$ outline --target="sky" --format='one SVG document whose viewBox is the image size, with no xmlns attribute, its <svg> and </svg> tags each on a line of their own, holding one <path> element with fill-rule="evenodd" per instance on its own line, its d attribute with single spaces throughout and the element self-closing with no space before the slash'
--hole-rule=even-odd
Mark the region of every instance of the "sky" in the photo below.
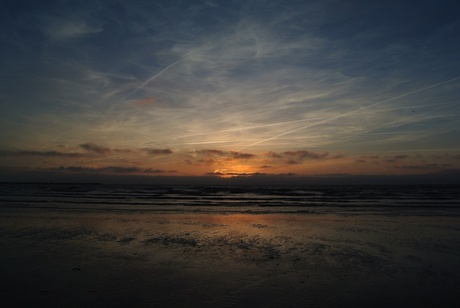
<svg viewBox="0 0 460 308">
<path fill-rule="evenodd" d="M 396 177 L 453 178 L 460 182 L 460 3 L 456 1 L 331 1 L 283 0 L 128 1 L 115 0 L 83 1 L 50 0 L 36 1 L 7 0 L 0 3 L 0 181 L 48 181 L 53 179 L 90 181 L 99 178 L 173 178 L 190 177 L 275 179 L 292 178 Z"/>
</svg>

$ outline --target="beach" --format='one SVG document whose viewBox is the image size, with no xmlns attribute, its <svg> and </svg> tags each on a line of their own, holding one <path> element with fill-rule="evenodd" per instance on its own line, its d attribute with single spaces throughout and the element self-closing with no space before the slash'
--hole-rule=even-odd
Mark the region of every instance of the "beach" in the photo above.
<svg viewBox="0 0 460 308">
<path fill-rule="evenodd" d="M 306 213 L 232 213 L 196 212 L 75 210 L 24 208 L 2 208 L 0 217 L 1 263 L 1 306 L 6 307 L 42 306 L 55 307 L 195 307 L 339 307 L 457 307 L 460 303 L 460 215 L 413 215 L 354 213 L 341 212 L 316 214 Z"/>
</svg>

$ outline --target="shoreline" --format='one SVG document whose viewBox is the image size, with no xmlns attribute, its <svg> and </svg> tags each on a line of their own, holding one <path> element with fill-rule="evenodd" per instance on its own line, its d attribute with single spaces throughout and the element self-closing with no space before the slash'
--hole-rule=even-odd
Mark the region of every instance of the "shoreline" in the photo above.
<svg viewBox="0 0 460 308">
<path fill-rule="evenodd" d="M 332 305 L 351 306 L 455 306 L 460 303 L 456 291 L 460 285 L 460 216 L 391 216 L 367 214 L 360 215 L 277 213 L 264 214 L 232 213 L 150 213 L 49 211 L 43 209 L 11 210 L 0 218 L 0 229 L 2 276 L 3 303 L 13 307 L 22 305 L 83 306 L 94 307 L 102 305 L 108 307 L 133 306 L 248 306 L 252 305 L 269 307 L 290 306 L 328 307 Z"/>
<path fill-rule="evenodd" d="M 140 215 L 184 215 L 188 214 L 205 215 L 236 215 L 240 214 L 253 215 L 309 215 L 316 216 L 335 215 L 343 217 L 352 216 L 371 216 L 394 217 L 456 217 L 460 218 L 460 209 L 458 205 L 446 206 L 384 206 L 372 207 L 364 206 L 360 207 L 354 206 L 350 207 L 324 206 L 273 206 L 267 207 L 255 206 L 251 207 L 237 206 L 233 207 L 205 206 L 163 206 L 137 207 L 130 205 L 111 207 L 92 206 L 84 207 L 54 206 L 6 206 L 0 206 L 0 214 L 13 213 L 17 215 L 26 214 L 29 212 L 37 214 L 51 212 L 64 214 L 65 213 L 77 215 L 85 213 L 89 214 Z"/>
</svg>

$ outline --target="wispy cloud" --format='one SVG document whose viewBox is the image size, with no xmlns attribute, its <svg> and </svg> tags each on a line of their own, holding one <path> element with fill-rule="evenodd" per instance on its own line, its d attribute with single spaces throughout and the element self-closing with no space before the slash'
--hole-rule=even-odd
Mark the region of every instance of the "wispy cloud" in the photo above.
<svg viewBox="0 0 460 308">
<path fill-rule="evenodd" d="M 80 145 L 81 148 L 89 152 L 93 152 L 99 154 L 107 154 L 112 152 L 113 151 L 109 148 L 98 145 L 91 143 L 85 143 Z"/>
<path fill-rule="evenodd" d="M 99 25 L 91 25 L 86 21 L 82 19 L 77 18 L 72 20 L 53 18 L 55 19 L 48 20 L 44 30 L 47 36 L 52 40 L 59 41 L 63 40 L 74 39 L 83 37 L 87 35 L 98 33 L 103 31 L 103 28 Z"/>
<path fill-rule="evenodd" d="M 205 149 L 203 150 L 199 150 L 195 152 L 196 154 L 209 155 L 216 155 L 221 156 L 225 155 L 225 152 L 221 150 L 213 149 Z"/>
<path fill-rule="evenodd" d="M 43 157 L 55 157 L 74 158 L 78 158 L 86 156 L 87 155 L 83 153 L 73 152 L 68 152 L 50 151 L 46 151 L 26 150 L 20 150 L 16 151 L 0 151 L 0 156 L 6 156 L 15 157 L 19 156 L 26 157 L 30 156 Z"/>
<path fill-rule="evenodd" d="M 330 155 L 327 151 L 322 153 L 310 151 L 302 150 L 296 151 L 287 151 L 278 153 L 274 152 L 268 152 L 264 155 L 271 161 L 276 162 L 274 161 L 281 162 L 283 159 L 285 163 L 289 165 L 300 164 L 306 160 L 316 160 L 333 159 L 337 159 L 343 156 L 338 154 L 334 155 Z"/>
<path fill-rule="evenodd" d="M 301 159 L 320 159 L 325 158 L 329 156 L 329 153 L 325 152 L 326 153 L 317 153 L 309 151 L 287 151 L 282 153 L 284 156 L 293 157 Z"/>
<path fill-rule="evenodd" d="M 216 171 L 218 172 L 213 172 L 205 173 L 205 175 L 217 176 L 219 177 L 223 176 L 227 177 L 231 176 L 238 177 L 248 177 L 261 176 L 265 176 L 269 174 L 256 172 L 254 173 L 236 172 L 222 172 Z"/>
<path fill-rule="evenodd" d="M 407 165 L 395 166 L 395 168 L 402 169 L 406 169 L 411 170 L 409 169 L 416 170 L 443 170 L 452 168 L 454 166 L 451 164 L 418 164 L 416 165 Z"/>
<path fill-rule="evenodd" d="M 146 149 L 142 149 L 150 155 L 155 155 L 153 156 L 160 155 L 168 155 L 173 154 L 173 151 L 170 149 L 162 149 L 148 148 L 144 148 Z"/>
<path fill-rule="evenodd" d="M 156 174 L 171 173 L 175 173 L 175 170 L 168 170 L 145 168 L 117 166 L 100 167 L 98 168 L 89 167 L 73 166 L 67 167 L 61 167 L 49 169 L 55 171 L 64 171 L 80 173 L 107 173 L 130 174 Z"/>
<path fill-rule="evenodd" d="M 235 151 L 226 151 L 215 149 L 205 149 L 201 150 L 198 150 L 194 152 L 190 153 L 193 155 L 197 155 L 199 157 L 205 157 L 204 159 L 202 158 L 201 161 L 209 160 L 210 159 L 214 161 L 214 157 L 218 158 L 219 159 L 223 159 L 228 161 L 232 160 L 233 161 L 241 160 L 244 161 L 252 159 L 258 156 L 256 155 L 251 153 L 247 153 Z"/>
<path fill-rule="evenodd" d="M 18 164 L 21 157 L 28 158 L 27 163 L 53 157 L 53 166 L 76 166 L 75 159 L 84 168 L 126 165 L 142 169 L 167 170 L 172 165 L 186 164 L 189 173 L 202 174 L 215 165 L 224 170 L 267 168 L 279 172 L 304 172 L 305 166 L 331 168 L 333 161 L 347 163 L 361 170 L 377 166 L 396 166 L 452 162 L 458 153 L 460 78 L 458 72 L 460 46 L 457 39 L 460 22 L 449 4 L 428 4 L 443 17 L 433 20 L 431 10 L 423 7 L 419 10 L 420 20 L 404 13 L 410 11 L 406 2 L 382 6 L 375 4 L 356 6 L 330 1 L 298 1 L 290 3 L 276 0 L 240 2 L 158 2 L 148 5 L 144 2 L 46 3 L 37 7 L 15 7 L 6 3 L 1 13 L 4 35 L 0 37 L 0 55 L 3 77 L 0 84 L 0 145 L 2 149 L 28 149 L 24 151 L 4 151 L 5 164 Z M 425 162 L 411 155 L 403 160 L 395 156 L 435 150 L 441 157 L 424 156 Z M 429 28 L 420 21 L 430 19 Z"/>
<path fill-rule="evenodd" d="M 232 159 L 240 160 L 244 160 L 251 159 L 257 156 L 255 154 L 247 153 L 243 153 L 234 151 L 230 151 L 229 153 Z"/>
</svg>

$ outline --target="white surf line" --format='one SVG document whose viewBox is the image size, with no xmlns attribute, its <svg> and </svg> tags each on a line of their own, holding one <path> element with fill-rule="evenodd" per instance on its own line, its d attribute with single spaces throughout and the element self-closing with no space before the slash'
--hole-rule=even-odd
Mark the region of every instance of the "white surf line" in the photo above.
<svg viewBox="0 0 460 308">
<path fill-rule="evenodd" d="M 310 128 L 315 126 L 333 121 L 350 115 L 360 111 L 366 109 L 385 103 L 404 97 L 424 91 L 433 88 L 449 83 L 456 80 L 460 79 L 460 76 L 453 78 L 448 80 L 415 90 L 381 101 L 365 106 L 363 106 L 349 112 L 339 115 L 335 117 L 314 123 L 309 125 L 296 128 L 273 136 L 248 145 L 240 148 L 235 151 L 238 151 L 260 144 L 277 138 L 303 129 Z"/>
</svg>

